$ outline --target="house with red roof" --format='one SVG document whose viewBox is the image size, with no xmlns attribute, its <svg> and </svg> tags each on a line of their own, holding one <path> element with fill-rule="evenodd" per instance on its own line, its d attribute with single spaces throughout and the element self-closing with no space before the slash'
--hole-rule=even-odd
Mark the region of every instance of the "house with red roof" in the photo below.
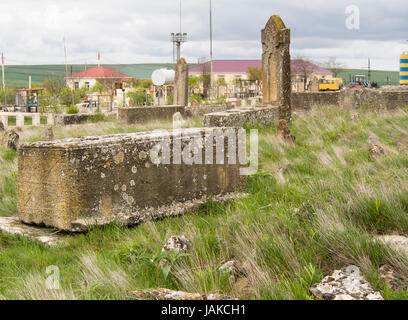
<svg viewBox="0 0 408 320">
<path fill-rule="evenodd" d="M 107 68 L 102 66 L 97 66 L 71 75 L 66 78 L 67 86 L 72 89 L 77 89 L 83 87 L 90 88 L 98 82 L 102 83 L 108 87 L 110 93 L 117 93 L 115 91 L 123 86 L 123 82 L 130 79 L 131 77 L 127 75 Z"/>
<path fill-rule="evenodd" d="M 248 78 L 247 74 L 249 67 L 253 68 L 257 67 L 262 69 L 262 60 L 213 60 L 212 67 L 213 72 L 212 75 L 212 79 L 213 83 L 217 83 L 218 80 L 223 79 L 228 84 L 232 84 L 236 80 L 247 80 Z M 306 86 L 315 78 L 319 79 L 332 77 L 332 72 L 308 61 L 298 59 L 291 61 L 292 82 L 293 90 L 296 91 L 304 91 L 304 87 Z M 211 68 L 211 62 L 207 62 L 193 66 L 189 70 L 190 77 L 197 77 L 210 72 Z"/>
</svg>

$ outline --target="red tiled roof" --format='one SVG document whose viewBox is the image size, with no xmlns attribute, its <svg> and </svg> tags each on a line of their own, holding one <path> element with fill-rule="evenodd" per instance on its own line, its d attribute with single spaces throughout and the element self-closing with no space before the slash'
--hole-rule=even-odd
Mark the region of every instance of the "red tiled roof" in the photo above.
<svg viewBox="0 0 408 320">
<path fill-rule="evenodd" d="M 248 67 L 262 67 L 262 60 L 213 60 L 213 72 L 218 73 L 223 73 L 221 72 L 230 73 L 244 73 L 248 72 Z M 291 71 L 295 73 L 304 72 L 302 71 L 307 70 L 311 73 L 325 73 L 330 74 L 330 71 L 307 61 L 301 60 L 291 60 Z M 192 73 L 197 72 L 202 73 L 204 66 L 210 71 L 210 62 L 206 62 L 205 64 L 200 64 L 193 67 L 188 70 Z"/>
<path fill-rule="evenodd" d="M 130 78 L 129 76 L 107 68 L 102 66 L 97 66 L 84 71 L 73 74 L 67 77 L 68 78 L 108 78 L 121 79 Z"/>
<path fill-rule="evenodd" d="M 46 89 L 43 88 L 33 88 L 29 89 L 16 89 L 16 91 L 26 92 L 33 91 L 41 91 Z"/>
</svg>

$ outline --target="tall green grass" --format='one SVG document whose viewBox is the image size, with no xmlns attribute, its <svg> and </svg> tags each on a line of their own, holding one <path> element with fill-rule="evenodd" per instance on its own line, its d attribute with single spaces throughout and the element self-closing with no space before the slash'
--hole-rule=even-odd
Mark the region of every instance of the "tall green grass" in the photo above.
<svg viewBox="0 0 408 320">
<path fill-rule="evenodd" d="M 209 201 L 195 212 L 185 216 L 147 223 L 131 229 L 115 225 L 94 228 L 87 234 L 69 237 L 67 245 L 57 248 L 49 248 L 23 239 L 0 235 L 0 296 L 9 299 L 127 299 L 132 290 L 163 287 L 171 289 L 205 293 L 216 292 L 240 298 L 259 299 L 312 299 L 309 288 L 334 270 L 353 264 L 358 265 L 367 279 L 388 299 L 408 299 L 407 282 L 403 280 L 400 289 L 390 289 L 379 276 L 378 269 L 385 264 L 391 266 L 399 277 L 408 280 L 408 258 L 376 239 L 376 235 L 389 234 L 408 235 L 408 129 L 408 114 L 403 110 L 384 113 L 360 111 L 360 121 L 351 121 L 351 109 L 320 108 L 305 114 L 298 114 L 293 120 L 293 132 L 297 138 L 297 145 L 282 144 L 275 137 L 275 128 L 260 128 L 260 171 L 247 179 L 248 198 L 220 204 Z M 0 171 L 1 188 L 0 215 L 11 215 L 15 213 L 16 191 L 16 157 L 9 151 L 2 149 Z M 102 126 L 89 125 L 74 129 L 56 129 L 57 138 L 84 135 L 129 132 L 172 127 L 170 122 L 154 122 L 143 127 L 121 128 L 115 123 L 106 123 Z M 166 240 L 172 235 L 184 235 L 192 240 L 193 248 L 189 255 L 163 256 L 161 249 Z M 220 265 L 232 259 L 237 260 L 247 271 L 245 282 L 233 280 L 219 269 Z M 59 266 L 61 273 L 61 290 L 47 290 L 44 285 L 47 275 L 46 268 L 51 265 Z M 385 156 L 374 158 L 370 156 L 368 139 L 373 134 L 385 149 Z M 199 120 L 195 119 L 186 125 L 201 125 Z M 168 267 L 162 263 L 163 259 L 172 261 Z"/>
</svg>

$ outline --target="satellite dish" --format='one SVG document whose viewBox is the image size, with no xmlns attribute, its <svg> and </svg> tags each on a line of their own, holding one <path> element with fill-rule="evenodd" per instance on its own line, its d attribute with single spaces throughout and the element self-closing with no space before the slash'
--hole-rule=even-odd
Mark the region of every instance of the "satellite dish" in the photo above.
<svg viewBox="0 0 408 320">
<path fill-rule="evenodd" d="M 175 71 L 174 70 L 164 69 L 158 69 L 153 72 L 152 77 L 152 81 L 155 86 L 160 86 L 174 84 L 175 75 Z"/>
</svg>

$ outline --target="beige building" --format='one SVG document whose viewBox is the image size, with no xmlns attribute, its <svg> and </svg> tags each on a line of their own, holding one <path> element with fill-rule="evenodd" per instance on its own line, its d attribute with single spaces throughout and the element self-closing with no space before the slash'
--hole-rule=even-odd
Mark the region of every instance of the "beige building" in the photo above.
<svg viewBox="0 0 408 320">
<path fill-rule="evenodd" d="M 248 68 L 262 68 L 262 60 L 213 60 L 212 67 L 212 83 L 218 88 L 215 90 L 220 90 L 228 96 L 233 92 L 239 92 L 239 88 L 236 88 L 236 80 L 248 80 Z M 291 60 L 292 84 L 292 89 L 296 92 L 307 90 L 311 90 L 311 84 L 313 79 L 319 80 L 323 78 L 329 78 L 333 76 L 332 72 L 326 69 L 305 60 Z M 190 77 L 199 77 L 210 73 L 211 65 L 210 61 L 190 68 L 189 71 Z M 225 80 L 226 86 L 218 86 L 219 80 Z M 257 90 L 253 84 L 253 90 Z"/>
</svg>

